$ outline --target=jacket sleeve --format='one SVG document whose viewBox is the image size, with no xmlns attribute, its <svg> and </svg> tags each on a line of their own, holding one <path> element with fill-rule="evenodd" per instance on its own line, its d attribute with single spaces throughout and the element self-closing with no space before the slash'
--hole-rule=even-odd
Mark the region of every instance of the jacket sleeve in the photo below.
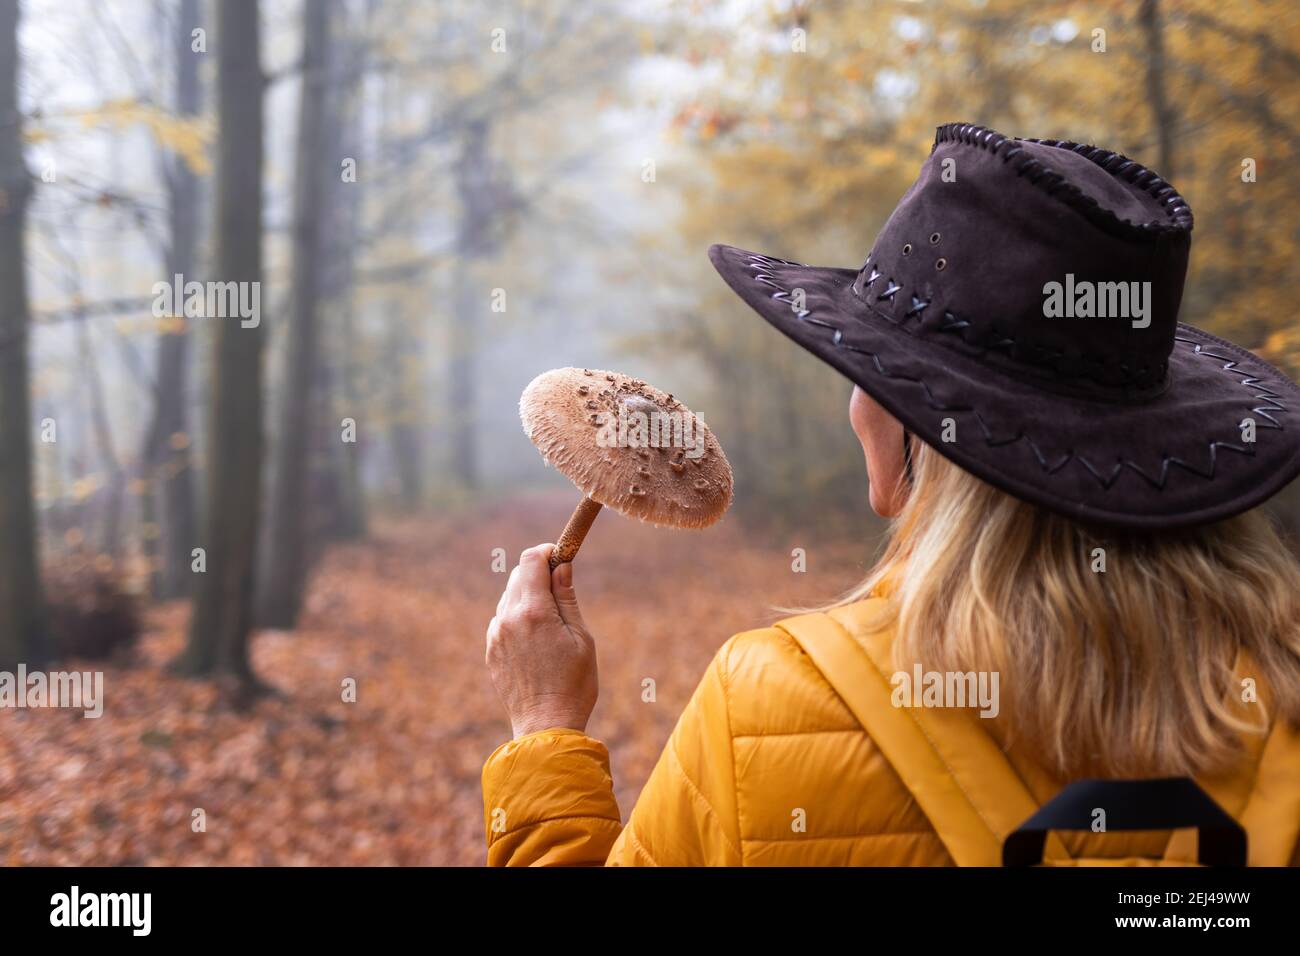
<svg viewBox="0 0 1300 956">
<path fill-rule="evenodd" d="M 482 776 L 489 866 L 547 865 L 740 865 L 740 858 L 732 748 L 727 700 L 726 663 L 734 638 L 718 652 L 678 722 L 635 807 L 626 828 L 621 827 L 605 746 L 576 730 L 547 730 L 503 744 L 487 759 Z"/>
<path fill-rule="evenodd" d="M 534 733 L 503 744 L 486 761 L 482 775 L 489 866 L 597 865 L 602 864 L 621 829 L 620 813 L 613 792 L 607 749 L 600 742 L 576 730 L 556 729 Z"/>
</svg>

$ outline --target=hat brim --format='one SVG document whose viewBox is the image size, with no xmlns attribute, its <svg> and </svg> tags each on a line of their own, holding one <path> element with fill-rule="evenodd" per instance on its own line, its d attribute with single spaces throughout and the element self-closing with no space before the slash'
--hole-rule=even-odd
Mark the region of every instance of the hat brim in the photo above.
<svg viewBox="0 0 1300 956">
<path fill-rule="evenodd" d="M 1120 527 L 1148 529 L 1190 526 L 1230 517 L 1266 500 L 1300 474 L 1300 390 L 1282 373 L 1248 351 L 1194 327 L 1179 323 L 1164 391 L 1140 402 L 1099 401 L 1050 388 L 1034 374 L 1011 374 L 984 361 L 963 345 L 908 331 L 906 323 L 872 311 L 852 290 L 858 270 L 809 266 L 717 244 L 709 249 L 710 260 L 728 285 L 770 324 L 860 386 L 922 441 L 964 469 L 1012 495 L 1079 520 Z M 1253 420 L 1255 442 L 1244 441 L 1242 421 Z"/>
</svg>

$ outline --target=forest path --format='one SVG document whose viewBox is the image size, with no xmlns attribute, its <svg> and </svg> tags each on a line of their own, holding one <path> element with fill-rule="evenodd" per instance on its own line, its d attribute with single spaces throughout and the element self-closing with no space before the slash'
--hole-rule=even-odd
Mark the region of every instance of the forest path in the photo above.
<svg viewBox="0 0 1300 956">
<path fill-rule="evenodd" d="M 68 710 L 0 710 L 0 864 L 479 865 L 485 859 L 479 775 L 484 758 L 510 734 L 483 663 L 483 634 L 507 575 L 493 571 L 493 548 L 505 548 L 507 571 L 523 548 L 556 537 L 573 502 L 547 494 L 468 511 L 454 518 L 381 523 L 371 540 L 333 548 L 313 577 L 299 630 L 257 632 L 252 655 L 257 675 L 280 693 L 235 711 L 212 682 L 185 681 L 164 670 L 183 645 L 189 610 L 187 601 L 152 608 L 130 667 L 63 664 L 63 670 L 104 670 L 104 714 L 96 720 Z M 575 581 L 587 621 L 598 638 L 601 694 L 589 731 L 609 744 L 624 817 L 715 650 L 733 633 L 774 620 L 772 605 L 828 600 L 859 577 L 869 546 L 794 540 L 765 545 L 744 533 L 734 516 L 703 533 L 655 529 L 611 514 L 600 516 L 575 566 Z M 808 549 L 808 573 L 792 573 L 790 552 L 797 545 Z M 344 679 L 356 679 L 356 703 L 342 701 Z M 642 701 L 643 679 L 656 681 L 656 702 Z M 201 808 L 206 832 L 192 829 Z"/>
</svg>

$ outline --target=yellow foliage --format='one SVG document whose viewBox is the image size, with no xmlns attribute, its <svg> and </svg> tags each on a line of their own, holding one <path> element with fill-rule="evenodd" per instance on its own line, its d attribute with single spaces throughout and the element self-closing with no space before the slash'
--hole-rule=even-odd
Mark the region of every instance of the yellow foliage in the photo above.
<svg viewBox="0 0 1300 956">
<path fill-rule="evenodd" d="M 207 175 L 212 169 L 207 150 L 213 140 L 213 125 L 207 117 L 181 118 L 159 107 L 130 98 L 109 100 L 95 108 L 64 114 L 41 115 L 24 128 L 24 139 L 31 144 L 54 139 L 53 124 L 61 120 L 77 122 L 84 128 L 107 127 L 118 130 L 137 124 L 144 125 L 159 145 L 180 157 L 196 175 Z"/>
</svg>

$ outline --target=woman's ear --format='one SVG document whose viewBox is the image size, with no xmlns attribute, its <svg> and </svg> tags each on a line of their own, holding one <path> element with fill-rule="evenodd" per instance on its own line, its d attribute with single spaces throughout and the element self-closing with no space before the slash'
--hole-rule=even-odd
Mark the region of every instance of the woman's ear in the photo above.
<svg viewBox="0 0 1300 956">
<path fill-rule="evenodd" d="M 859 387 L 855 386 L 850 402 L 850 423 L 863 448 L 868 473 L 871 508 L 881 517 L 890 518 L 898 514 L 905 503 L 910 490 L 904 446 L 904 430 L 902 424 Z"/>
</svg>

